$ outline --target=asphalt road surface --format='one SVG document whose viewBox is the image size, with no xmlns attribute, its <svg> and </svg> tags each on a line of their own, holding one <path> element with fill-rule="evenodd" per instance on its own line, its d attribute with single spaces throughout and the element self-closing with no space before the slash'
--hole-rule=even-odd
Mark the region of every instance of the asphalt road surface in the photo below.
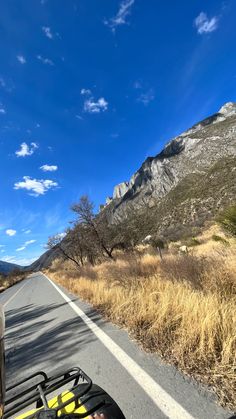
<svg viewBox="0 0 236 419">
<path fill-rule="evenodd" d="M 230 418 L 231 414 L 217 405 L 214 396 L 209 392 L 188 378 L 182 376 L 174 367 L 166 365 L 156 356 L 144 353 L 138 345 L 129 338 L 126 332 L 103 320 L 99 314 L 89 305 L 81 301 L 61 287 L 54 284 L 41 273 L 35 273 L 29 278 L 2 293 L 0 297 L 0 304 L 4 305 L 6 317 L 6 354 L 7 384 L 9 385 L 31 373 L 41 370 L 49 373 L 69 367 L 80 366 L 96 383 L 104 388 L 118 403 L 127 419 L 143 419 L 156 418 L 187 419 L 196 418 L 207 419 Z"/>
</svg>

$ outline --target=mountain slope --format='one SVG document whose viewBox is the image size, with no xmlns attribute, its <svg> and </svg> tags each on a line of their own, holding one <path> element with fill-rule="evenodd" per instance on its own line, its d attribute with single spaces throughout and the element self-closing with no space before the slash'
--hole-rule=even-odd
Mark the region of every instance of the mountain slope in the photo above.
<svg viewBox="0 0 236 419">
<path fill-rule="evenodd" d="M 131 177 L 130 181 L 118 185 L 114 190 L 113 198 L 109 204 L 104 208 L 109 213 L 111 222 L 116 222 L 125 218 L 134 211 L 149 209 L 156 207 L 163 207 L 164 203 L 163 198 L 167 199 L 167 195 L 176 188 L 180 190 L 182 185 L 183 194 L 189 183 L 199 183 L 205 175 L 206 180 L 206 192 L 207 198 L 214 200 L 219 198 L 218 194 L 225 195 L 225 205 L 233 199 L 233 193 L 230 192 L 234 186 L 234 182 L 229 186 L 226 172 L 221 180 L 221 192 L 217 186 L 211 191 L 207 185 L 208 174 L 211 173 L 211 178 L 217 176 L 221 169 L 220 163 L 217 167 L 215 164 L 231 159 L 231 170 L 235 170 L 236 144 L 236 103 L 231 102 L 226 104 L 215 114 L 198 123 L 182 134 L 172 140 L 165 146 L 164 150 L 155 157 L 150 157 L 144 162 L 139 170 Z M 172 211 L 173 203 L 169 198 L 168 203 L 168 211 Z M 182 206 L 189 205 L 190 202 L 185 200 Z M 224 192 L 224 187 L 230 191 Z"/>
<path fill-rule="evenodd" d="M 157 156 L 146 159 L 139 170 L 132 176 L 129 182 L 123 182 L 114 188 L 113 198 L 107 199 L 107 204 L 103 206 L 100 215 L 104 214 L 110 223 L 124 222 L 131 235 L 135 234 L 137 241 L 143 239 L 146 235 L 155 233 L 169 240 L 177 240 L 187 236 L 194 235 L 206 220 L 210 220 L 222 209 L 236 201 L 236 103 L 229 102 L 222 107 L 219 112 L 205 119 L 169 142 Z M 56 257 L 62 257 L 58 249 L 52 249 L 45 253 L 27 269 L 36 270 L 47 268 Z"/>
<path fill-rule="evenodd" d="M 0 273 L 4 274 L 4 275 L 8 274 L 12 271 L 16 269 L 22 269 L 22 267 L 16 264 L 10 263 L 4 261 L 0 261 Z"/>
</svg>

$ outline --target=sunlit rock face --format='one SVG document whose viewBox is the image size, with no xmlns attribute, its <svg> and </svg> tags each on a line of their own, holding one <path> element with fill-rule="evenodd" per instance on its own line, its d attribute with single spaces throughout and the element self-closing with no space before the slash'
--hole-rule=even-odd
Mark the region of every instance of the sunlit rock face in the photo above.
<svg viewBox="0 0 236 419">
<path fill-rule="evenodd" d="M 129 187 L 129 183 L 127 182 L 123 182 L 121 183 L 116 186 L 115 186 L 113 194 L 113 199 L 118 199 L 123 197 L 127 191 Z"/>
<path fill-rule="evenodd" d="M 118 185 L 114 189 L 112 204 L 111 221 L 120 220 L 130 210 L 148 206 L 150 202 L 158 202 L 184 178 L 193 174 L 202 173 L 207 170 L 216 162 L 224 157 L 236 156 L 236 103 L 230 102 L 222 106 L 219 111 L 215 114 L 194 125 L 191 129 L 172 139 L 158 155 L 146 159 L 140 168 L 131 178 L 129 182 L 124 182 Z"/>
</svg>

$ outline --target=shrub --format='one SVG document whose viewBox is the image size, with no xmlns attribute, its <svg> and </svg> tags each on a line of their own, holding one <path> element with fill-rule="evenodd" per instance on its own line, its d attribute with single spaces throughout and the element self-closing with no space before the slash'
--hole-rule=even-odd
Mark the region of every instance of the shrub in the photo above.
<svg viewBox="0 0 236 419">
<path fill-rule="evenodd" d="M 234 206 L 229 207 L 220 214 L 217 219 L 219 223 L 223 226 L 224 229 L 234 236 L 236 236 L 236 205 L 232 205 Z"/>
<path fill-rule="evenodd" d="M 212 237 L 212 241 L 213 240 L 217 242 L 220 242 L 226 245 L 229 245 L 229 242 L 225 239 L 222 237 L 218 235 L 214 234 Z"/>
<path fill-rule="evenodd" d="M 203 257 L 197 257 L 190 254 L 178 256 L 171 256 L 162 261 L 160 265 L 161 271 L 161 275 L 164 279 L 168 279 L 172 281 L 185 281 L 191 284 L 192 287 L 196 289 L 202 289 L 202 277 L 207 267 L 210 262 Z"/>
</svg>

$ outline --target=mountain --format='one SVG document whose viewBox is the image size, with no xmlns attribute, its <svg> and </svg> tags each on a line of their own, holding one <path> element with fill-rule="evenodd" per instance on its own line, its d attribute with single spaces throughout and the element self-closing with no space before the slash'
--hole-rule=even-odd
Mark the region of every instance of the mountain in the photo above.
<svg viewBox="0 0 236 419">
<path fill-rule="evenodd" d="M 50 249 L 40 256 L 37 260 L 27 267 L 24 269 L 27 271 L 40 271 L 41 269 L 45 269 L 49 267 L 54 259 L 55 259 L 60 256 L 61 257 L 60 251 L 57 249 Z"/>
<path fill-rule="evenodd" d="M 236 133 L 236 103 L 228 102 L 218 112 L 198 123 L 180 135 L 171 140 L 159 154 L 154 157 L 147 158 L 130 180 L 120 184 L 114 188 L 113 197 L 108 200 L 102 211 L 107 211 L 111 222 L 115 223 L 126 218 L 135 212 L 142 211 L 151 213 L 156 217 L 155 224 L 156 231 L 162 233 L 175 224 L 177 220 L 181 224 L 199 225 L 212 216 L 218 210 L 235 200 L 236 192 Z"/>
<path fill-rule="evenodd" d="M 134 174 L 130 180 L 115 186 L 112 198 L 107 198 L 106 204 L 101 206 L 100 215 L 105 214 L 110 223 L 116 224 L 124 220 L 129 227 L 133 222 L 133 230 L 140 241 L 148 234 L 156 233 L 169 240 L 177 240 L 187 236 L 193 236 L 197 231 L 207 220 L 211 220 L 220 210 L 235 202 L 236 188 L 236 103 L 228 102 L 218 112 L 197 123 L 191 128 L 171 140 L 158 155 L 146 159 L 140 168 Z M 53 249 L 46 252 L 27 269 L 38 270 L 48 267 L 54 259 L 60 255 L 58 249 Z"/>
<path fill-rule="evenodd" d="M 8 274 L 12 271 L 16 269 L 20 269 L 21 271 L 22 267 L 16 264 L 9 263 L 4 261 L 0 261 L 0 274 L 4 274 L 4 275 Z"/>
</svg>

